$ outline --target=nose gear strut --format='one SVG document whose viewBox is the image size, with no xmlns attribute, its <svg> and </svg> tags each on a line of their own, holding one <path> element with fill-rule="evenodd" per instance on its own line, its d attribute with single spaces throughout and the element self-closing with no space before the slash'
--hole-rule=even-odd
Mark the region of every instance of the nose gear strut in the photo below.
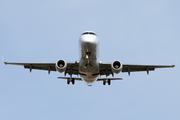
<svg viewBox="0 0 180 120">
<path fill-rule="evenodd" d="M 87 65 L 92 66 L 90 63 L 90 59 L 89 61 L 91 53 L 92 52 L 86 52 L 86 57 L 85 55 L 87 62 L 85 66 L 89 66 Z"/>
</svg>

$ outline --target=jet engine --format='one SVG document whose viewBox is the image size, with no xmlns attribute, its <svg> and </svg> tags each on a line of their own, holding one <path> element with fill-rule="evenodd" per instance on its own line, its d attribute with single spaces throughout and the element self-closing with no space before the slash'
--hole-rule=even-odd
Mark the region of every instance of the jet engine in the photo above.
<svg viewBox="0 0 180 120">
<path fill-rule="evenodd" d="M 112 62 L 111 67 L 112 71 L 117 74 L 122 70 L 122 63 L 121 62 L 116 60 L 117 61 Z"/>
<path fill-rule="evenodd" d="M 57 61 L 56 64 L 56 69 L 61 73 L 65 71 L 67 66 L 67 63 L 63 60 L 61 59 Z"/>
</svg>

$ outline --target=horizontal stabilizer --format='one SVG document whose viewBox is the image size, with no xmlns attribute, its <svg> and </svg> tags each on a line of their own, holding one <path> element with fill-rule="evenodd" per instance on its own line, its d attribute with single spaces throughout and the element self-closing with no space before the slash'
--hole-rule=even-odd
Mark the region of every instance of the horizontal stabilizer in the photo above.
<svg viewBox="0 0 180 120">
<path fill-rule="evenodd" d="M 60 79 L 70 79 L 70 77 L 57 77 Z M 80 78 L 72 78 L 72 79 L 80 81 L 82 81 L 82 79 Z"/>
<path fill-rule="evenodd" d="M 97 81 L 102 81 L 107 79 L 108 80 L 123 80 L 123 78 L 98 78 Z M 70 79 L 70 77 L 58 77 L 58 79 Z M 80 78 L 72 78 L 72 79 L 80 81 L 82 81 L 82 79 Z"/>
<path fill-rule="evenodd" d="M 97 81 L 102 81 L 107 79 L 108 80 L 123 80 L 123 78 L 98 78 Z"/>
</svg>

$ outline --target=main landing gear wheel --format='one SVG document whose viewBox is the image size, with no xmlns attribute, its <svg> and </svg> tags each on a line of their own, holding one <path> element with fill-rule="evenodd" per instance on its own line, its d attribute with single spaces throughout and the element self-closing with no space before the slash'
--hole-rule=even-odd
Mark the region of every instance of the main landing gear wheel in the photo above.
<svg viewBox="0 0 180 120">
<path fill-rule="evenodd" d="M 106 83 L 106 80 L 103 80 L 103 85 L 107 84 Z"/>
<path fill-rule="evenodd" d="M 103 80 L 103 85 L 106 85 L 107 82 L 109 86 L 110 84 L 111 86 L 111 80 L 109 79 L 107 80 Z"/>
<path fill-rule="evenodd" d="M 73 81 L 71 81 L 74 86 L 75 82 L 74 78 L 73 77 L 72 80 Z"/>
<path fill-rule="evenodd" d="M 67 84 L 70 84 L 70 79 L 67 79 Z"/>
<path fill-rule="evenodd" d="M 72 80 L 68 79 L 67 80 L 67 84 L 70 84 L 71 81 L 74 86 L 75 82 L 74 78 L 73 77 Z"/>
<path fill-rule="evenodd" d="M 111 81 L 112 80 L 108 79 L 108 85 L 111 85 Z"/>
</svg>

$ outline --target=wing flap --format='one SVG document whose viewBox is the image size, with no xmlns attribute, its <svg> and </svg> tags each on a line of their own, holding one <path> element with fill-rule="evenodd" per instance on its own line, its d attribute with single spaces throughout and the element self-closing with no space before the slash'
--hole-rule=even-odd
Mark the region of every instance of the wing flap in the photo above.
<svg viewBox="0 0 180 120">
<path fill-rule="evenodd" d="M 55 64 L 56 63 L 37 63 L 33 62 L 29 63 L 22 63 L 8 62 L 4 62 L 7 66 L 7 64 L 16 65 L 20 65 L 25 66 L 23 67 L 31 70 L 34 69 L 45 70 L 52 71 L 56 71 Z"/>
<path fill-rule="evenodd" d="M 122 72 L 128 72 L 130 75 L 130 72 L 146 71 L 147 71 L 148 74 L 149 72 L 150 71 L 154 71 L 156 67 L 157 68 L 168 68 L 175 67 L 175 65 L 146 65 L 130 64 L 123 64 L 123 67 Z M 111 65 L 111 63 L 107 63 L 101 62 L 99 64 L 100 71 L 100 75 L 112 74 Z"/>
<path fill-rule="evenodd" d="M 6 64 L 15 65 L 20 65 L 25 67 L 23 68 L 30 69 L 30 73 L 32 69 L 41 70 L 47 70 L 49 74 L 51 70 L 52 71 L 56 71 L 55 62 L 49 63 L 42 63 L 44 62 L 39 63 L 33 62 L 27 63 L 11 62 L 4 62 L 4 64 L 8 65 Z M 79 74 L 79 63 L 76 62 L 78 61 L 73 61 L 75 62 L 67 62 L 67 67 L 65 73 L 71 73 L 77 75 Z"/>
<path fill-rule="evenodd" d="M 136 64 L 138 65 L 134 64 L 123 64 L 123 67 L 122 72 L 128 72 L 143 71 L 154 71 L 156 67 L 157 68 L 167 68 L 174 67 L 174 65 L 140 65 Z"/>
<path fill-rule="evenodd" d="M 49 65 L 24 65 L 24 68 L 31 69 L 45 70 L 56 71 L 55 66 Z"/>
</svg>

